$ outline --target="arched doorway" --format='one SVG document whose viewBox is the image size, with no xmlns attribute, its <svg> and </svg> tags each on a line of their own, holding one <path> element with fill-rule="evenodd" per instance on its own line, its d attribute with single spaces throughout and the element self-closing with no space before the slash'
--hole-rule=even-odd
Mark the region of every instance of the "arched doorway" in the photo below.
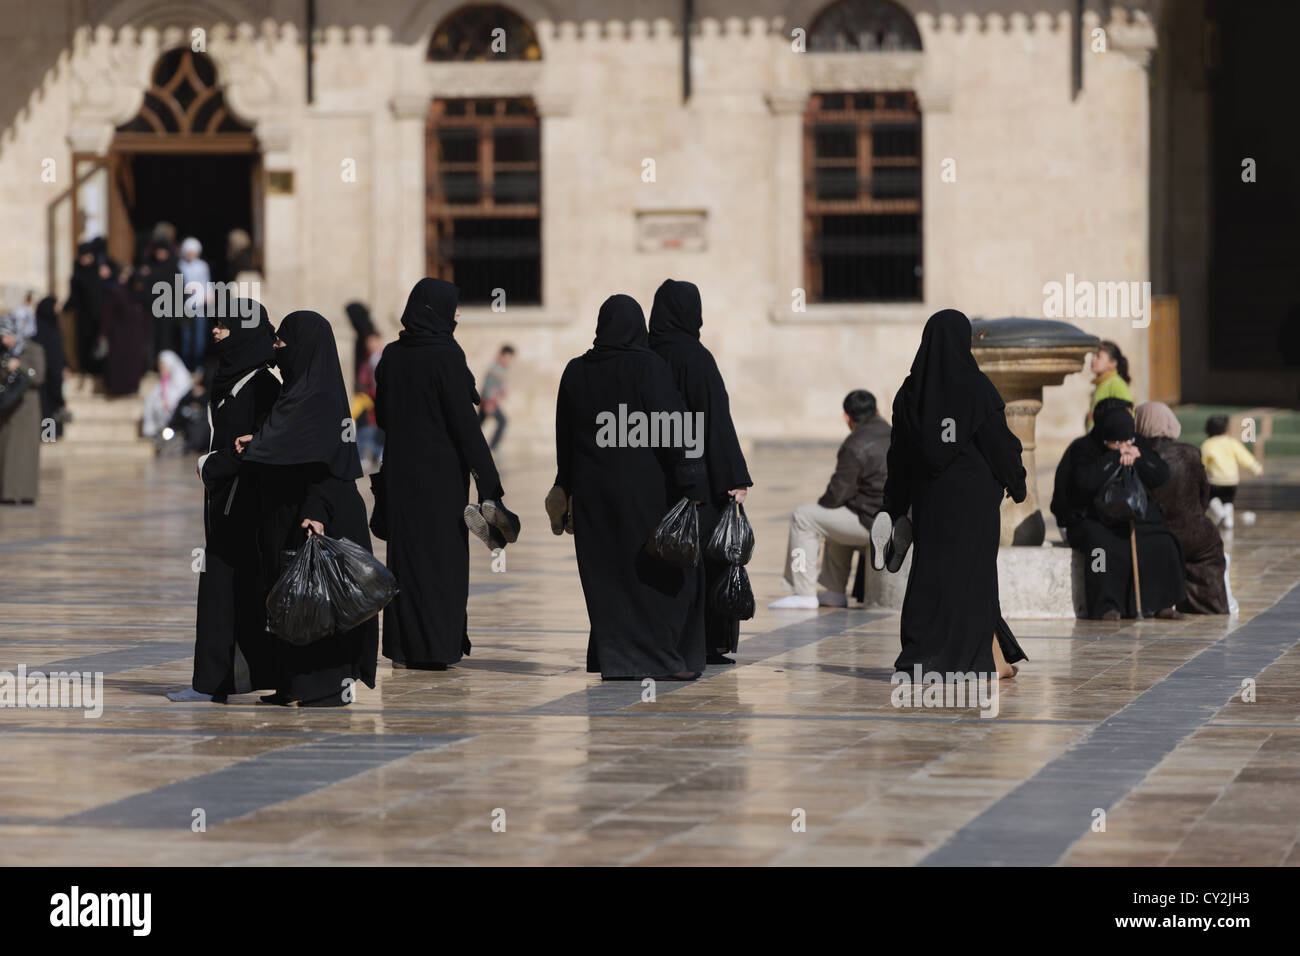
<svg viewBox="0 0 1300 956">
<path fill-rule="evenodd" d="M 252 266 L 258 266 L 262 244 L 262 181 L 259 148 L 251 127 L 228 108 L 211 57 L 187 48 L 177 48 L 164 53 L 156 63 L 138 115 L 117 128 L 109 152 L 110 195 L 108 239 L 110 254 L 120 261 L 134 261 L 158 221 L 172 222 L 179 238 L 192 235 L 199 238 L 214 281 L 232 281 L 239 264 L 228 261 L 227 243 L 231 230 L 242 229 L 252 238 Z"/>
</svg>

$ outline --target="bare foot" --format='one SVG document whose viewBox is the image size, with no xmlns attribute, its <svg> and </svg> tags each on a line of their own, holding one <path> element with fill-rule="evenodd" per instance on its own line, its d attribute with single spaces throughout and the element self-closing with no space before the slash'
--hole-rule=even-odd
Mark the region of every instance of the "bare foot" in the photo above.
<svg viewBox="0 0 1300 956">
<path fill-rule="evenodd" d="M 995 665 L 997 675 L 999 679 L 1004 680 L 1014 679 L 1018 672 L 1018 668 L 1011 664 L 1007 663 L 1003 655 L 998 641 L 995 634 L 992 643 L 992 649 Z"/>
</svg>

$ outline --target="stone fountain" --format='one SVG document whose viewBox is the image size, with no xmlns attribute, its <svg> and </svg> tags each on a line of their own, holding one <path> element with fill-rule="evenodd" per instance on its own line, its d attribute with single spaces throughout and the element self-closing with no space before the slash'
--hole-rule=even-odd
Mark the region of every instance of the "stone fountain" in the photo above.
<svg viewBox="0 0 1300 956">
<path fill-rule="evenodd" d="M 1040 506 L 1036 478 L 1036 418 L 1043 406 L 1043 387 L 1060 385 L 1067 376 L 1082 370 L 1084 357 L 1099 345 L 1099 339 L 1065 322 L 1024 318 L 972 319 L 972 352 L 980 367 L 993 383 L 1006 404 L 1006 416 L 1010 430 L 1022 441 L 1023 462 L 1028 478 L 1028 497 L 1019 505 L 1007 498 L 1002 505 L 1000 545 L 1041 546 L 1045 540 L 1046 526 Z"/>
</svg>

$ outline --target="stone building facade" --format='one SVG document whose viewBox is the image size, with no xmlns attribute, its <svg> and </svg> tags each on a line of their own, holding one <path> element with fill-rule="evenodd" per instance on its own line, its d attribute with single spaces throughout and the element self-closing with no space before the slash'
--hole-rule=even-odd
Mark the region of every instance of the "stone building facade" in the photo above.
<svg viewBox="0 0 1300 956">
<path fill-rule="evenodd" d="M 93 0 L 45 7 L 7 2 L 4 45 L 20 54 L 7 64 L 0 149 L 0 282 L 65 294 L 76 241 L 101 232 L 119 246 L 150 228 L 131 216 L 152 195 L 132 157 L 148 154 L 150 125 L 141 116 L 165 53 L 201 46 L 229 118 L 186 134 L 173 159 L 220 148 L 221 123 L 246 135 L 238 199 L 248 210 L 271 314 L 314 308 L 334 321 L 343 353 L 352 354 L 343 304 L 361 299 L 392 334 L 409 288 L 437 262 L 451 279 L 492 242 L 492 229 L 457 218 L 454 173 L 476 180 L 536 232 L 484 215 L 507 233 L 517 260 L 499 295 L 465 305 L 459 335 L 477 372 L 506 340 L 519 350 L 509 403 L 514 438 L 543 449 L 551 440 L 554 390 L 565 361 L 589 346 L 600 301 L 613 292 L 631 293 L 647 307 L 662 278 L 690 279 L 702 288 L 706 341 L 725 373 L 741 432 L 749 439 L 835 438 L 843 433 L 839 402 L 850 388 L 869 387 L 886 409 L 905 374 L 927 315 L 955 306 L 973 317 L 1044 316 L 1047 283 L 1143 283 L 1152 279 L 1151 61 L 1160 30 L 1157 0 L 1102 5 L 1064 0 L 718 0 L 599 3 L 592 0 L 510 0 L 507 15 L 441 0 L 380 0 L 370 3 L 286 0 Z M 1068 318 L 1130 354 L 1140 400 L 1152 379 L 1148 330 L 1130 316 Z M 482 101 L 496 118 L 516 117 L 529 143 L 487 174 L 466 143 L 475 137 L 507 156 L 511 132 L 440 133 Z M 1077 433 L 1086 404 L 1088 376 L 1080 373 L 1050 392 L 1038 429 L 1050 441 Z M 206 185 L 197 166 L 190 180 L 214 208 L 228 205 L 229 173 Z M 496 16 L 512 49 L 484 52 L 475 40 Z M 472 280 L 493 287 L 490 257 Z M 858 281 L 879 267 L 885 280 Z"/>
</svg>

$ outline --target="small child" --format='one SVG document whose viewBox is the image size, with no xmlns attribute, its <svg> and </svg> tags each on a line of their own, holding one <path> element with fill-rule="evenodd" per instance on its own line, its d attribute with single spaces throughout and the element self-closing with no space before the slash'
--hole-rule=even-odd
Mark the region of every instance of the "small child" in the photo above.
<svg viewBox="0 0 1300 956">
<path fill-rule="evenodd" d="M 1240 479 L 1239 466 L 1244 465 L 1255 475 L 1261 475 L 1263 468 L 1247 448 L 1236 438 L 1227 434 L 1229 420 L 1227 415 L 1212 415 L 1207 418 L 1205 428 L 1208 438 L 1201 444 L 1201 454 L 1210 486 L 1209 512 L 1214 521 L 1229 531 L 1234 527 L 1234 501 Z"/>
</svg>

